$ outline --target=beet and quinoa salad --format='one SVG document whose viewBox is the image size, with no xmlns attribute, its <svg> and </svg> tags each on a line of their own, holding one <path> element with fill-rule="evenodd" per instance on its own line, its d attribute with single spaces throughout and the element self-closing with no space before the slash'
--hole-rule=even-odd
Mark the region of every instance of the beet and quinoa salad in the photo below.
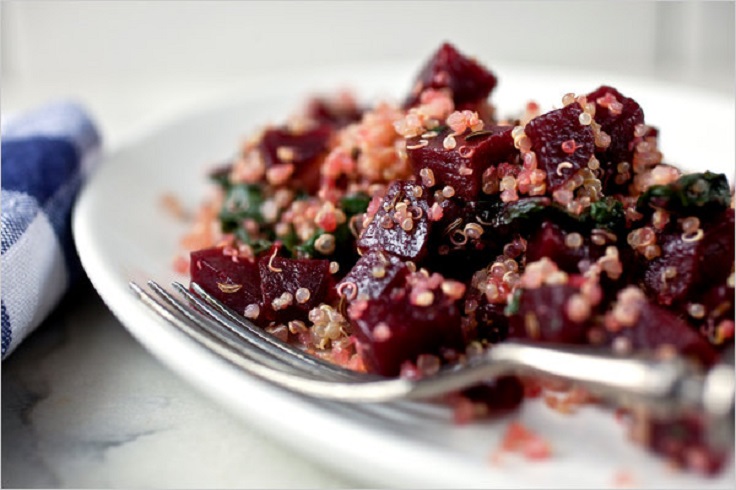
<svg viewBox="0 0 736 490">
<path fill-rule="evenodd" d="M 220 301 L 275 336 L 299 344 L 313 354 L 350 368 L 391 376 L 422 377 L 449 363 L 460 363 L 507 339 L 593 345 L 622 354 L 646 349 L 663 356 L 682 354 L 710 367 L 734 341 L 734 195 L 725 176 L 705 171 L 687 174 L 665 163 L 657 145 L 658 129 L 645 121 L 644 110 L 631 96 L 605 84 L 586 94 L 562 94 L 560 107 L 544 113 L 531 101 L 512 118 L 500 118 L 489 99 L 498 79 L 491 71 L 446 43 L 424 65 L 403 101 L 364 107 L 349 93 L 315 98 L 282 125 L 266 127 L 245 141 L 234 159 L 211 173 L 218 192 L 199 212 L 192 232 L 182 240 L 191 258 L 179 258 L 178 267 Z M 567 413 L 595 398 L 576 387 L 509 375 L 449 396 L 458 422 L 515 410 L 526 397 L 543 397 L 550 407 Z M 618 413 L 629 421 L 631 436 L 679 465 L 712 474 L 722 467 L 728 456 L 706 444 L 702 421 L 694 416 L 660 422 L 633 410 Z"/>
</svg>

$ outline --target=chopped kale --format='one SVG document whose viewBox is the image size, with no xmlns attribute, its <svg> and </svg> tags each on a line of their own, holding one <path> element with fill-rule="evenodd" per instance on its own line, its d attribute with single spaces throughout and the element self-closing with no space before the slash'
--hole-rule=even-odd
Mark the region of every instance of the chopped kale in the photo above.
<svg viewBox="0 0 736 490">
<path fill-rule="evenodd" d="M 345 196 L 340 201 L 340 206 L 348 218 L 355 215 L 365 212 L 372 198 L 367 194 L 360 192 Z"/>
<path fill-rule="evenodd" d="M 227 191 L 224 202 L 219 214 L 222 230 L 227 233 L 232 232 L 242 227 L 242 221 L 246 219 L 253 219 L 260 224 L 264 221 L 260 209 L 263 202 L 263 196 L 261 187 L 257 185 L 243 184 L 237 184 L 231 186 Z"/>
<path fill-rule="evenodd" d="M 611 197 L 606 197 L 599 201 L 592 203 L 588 211 L 588 217 L 592 222 L 592 226 L 596 228 L 603 228 L 615 232 L 622 230 L 625 226 L 625 215 L 623 205 L 617 200 Z"/>
<path fill-rule="evenodd" d="M 501 226 L 510 225 L 516 221 L 521 220 L 531 220 L 536 218 L 550 206 L 550 199 L 542 197 L 532 197 L 518 200 L 507 204 L 502 207 L 499 213 L 495 216 L 494 223 L 497 226 Z"/>
<path fill-rule="evenodd" d="M 210 180 L 223 189 L 227 190 L 230 186 L 230 182 L 229 178 L 232 166 L 230 164 L 226 164 L 219 167 L 213 170 L 209 175 Z"/>
<path fill-rule="evenodd" d="M 507 316 L 509 316 L 517 314 L 519 310 L 521 297 L 523 290 L 520 288 L 514 291 L 510 300 L 505 308 L 504 313 Z"/>
<path fill-rule="evenodd" d="M 271 240 L 259 238 L 255 239 L 249 235 L 247 231 L 242 227 L 237 228 L 232 231 L 239 242 L 250 246 L 255 254 L 257 255 L 271 247 L 273 243 Z"/>
<path fill-rule="evenodd" d="M 658 208 L 677 214 L 704 214 L 726 208 L 730 205 L 731 194 L 727 179 L 724 174 L 717 174 L 710 172 L 683 175 L 676 182 L 666 185 L 654 185 L 638 198 L 637 207 L 640 212 L 646 213 Z"/>
<path fill-rule="evenodd" d="M 315 247 L 315 243 L 319 236 L 323 234 L 324 230 L 318 229 L 309 239 L 303 243 L 299 245 L 294 246 L 292 250 L 292 256 L 299 258 L 314 258 L 316 253 Z"/>
</svg>

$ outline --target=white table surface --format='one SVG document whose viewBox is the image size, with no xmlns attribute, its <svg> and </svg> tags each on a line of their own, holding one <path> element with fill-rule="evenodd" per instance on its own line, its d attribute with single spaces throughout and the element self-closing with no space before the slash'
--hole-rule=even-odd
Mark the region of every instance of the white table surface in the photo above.
<svg viewBox="0 0 736 490">
<path fill-rule="evenodd" d="M 111 314 L 88 283 L 82 283 L 38 330 L 2 364 L 2 487 L 59 487 L 266 488 L 353 488 L 365 485 L 320 466 L 267 438 L 178 378 L 137 343 Z M 161 80 L 92 80 L 60 76 L 53 79 L 25 80 L 3 79 L 3 113 L 24 110 L 55 98 L 73 96 L 87 106 L 104 134 L 106 147 L 117 146 L 131 133 L 233 93 L 247 89 L 247 83 L 239 79 Z M 695 84 L 723 92 L 728 80 L 704 79 Z"/>
</svg>

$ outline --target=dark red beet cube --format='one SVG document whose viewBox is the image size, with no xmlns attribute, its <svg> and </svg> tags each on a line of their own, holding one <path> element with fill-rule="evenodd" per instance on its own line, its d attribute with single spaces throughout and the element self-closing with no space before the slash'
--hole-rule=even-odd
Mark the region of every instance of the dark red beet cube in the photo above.
<svg viewBox="0 0 736 490">
<path fill-rule="evenodd" d="M 433 290 L 433 301 L 425 306 L 412 304 L 410 290 L 408 286 L 395 289 L 379 298 L 366 301 L 366 305 L 358 315 L 350 315 L 359 350 L 364 360 L 371 371 L 388 376 L 395 376 L 399 374 L 403 363 L 407 361 L 414 363 L 420 354 L 440 355 L 445 349 L 463 350 L 464 344 L 460 323 L 460 311 L 456 301 L 443 294 L 439 289 Z"/>
<path fill-rule="evenodd" d="M 718 360 L 718 353 L 703 337 L 680 318 L 670 311 L 647 301 L 641 304 L 637 321 L 633 326 L 621 328 L 619 332 L 611 335 L 609 341 L 613 344 L 615 337 L 622 337 L 628 340 L 633 350 L 649 350 L 653 351 L 663 346 L 670 346 L 675 348 L 677 352 L 700 361 L 704 366 L 709 366 Z"/>
<path fill-rule="evenodd" d="M 204 290 L 235 311 L 242 315 L 247 306 L 253 304 L 262 305 L 260 274 L 258 264 L 254 261 L 223 254 L 223 248 L 210 248 L 190 253 L 190 273 L 192 281 L 201 286 Z"/>
<path fill-rule="evenodd" d="M 506 305 L 499 303 L 489 303 L 485 295 L 476 288 L 469 285 L 465 297 L 464 308 L 471 330 L 466 332 L 466 342 L 474 340 L 485 340 L 491 343 L 497 343 L 502 341 L 508 336 L 508 319 L 504 312 Z"/>
<path fill-rule="evenodd" d="M 634 131 L 635 126 L 644 122 L 644 112 L 636 101 L 623 95 L 614 88 L 607 86 L 602 86 L 587 95 L 587 101 L 596 103 L 595 121 L 601 125 L 601 129 L 611 137 L 611 144 L 604 150 L 596 150 L 596 156 L 601 163 L 603 168 L 610 166 L 615 170 L 615 166 L 622 161 L 632 162 Z M 611 101 L 621 104 L 620 108 L 615 104 L 611 107 Z"/>
<path fill-rule="evenodd" d="M 720 350 L 733 345 L 734 341 L 733 333 L 720 331 L 718 329 L 721 322 L 728 321 L 734 322 L 734 288 L 724 284 L 711 287 L 702 294 L 697 294 L 679 305 L 678 311 L 688 320 L 691 325 L 703 334 L 705 338 Z M 696 304 L 702 305 L 704 314 L 698 317 L 692 316 L 692 309 Z"/>
<path fill-rule="evenodd" d="M 588 322 L 577 322 L 570 319 L 566 310 L 567 303 L 571 296 L 579 292 L 578 288 L 568 285 L 544 285 L 537 288 L 529 289 L 521 289 L 518 306 L 518 311 L 509 317 L 509 338 L 525 338 L 540 342 L 580 344 L 587 342 Z"/>
<path fill-rule="evenodd" d="M 583 261 L 592 264 L 605 253 L 605 245 L 600 246 L 593 244 L 585 234 L 581 233 L 581 245 L 577 247 L 567 247 L 565 240 L 568 233 L 556 224 L 550 221 L 544 221 L 541 226 L 529 239 L 527 245 L 527 262 L 539 261 L 542 257 L 547 257 L 557 264 L 560 269 L 570 273 L 580 273 L 579 264 Z"/>
<path fill-rule="evenodd" d="M 418 75 L 411 93 L 405 102 L 405 107 L 410 107 L 416 104 L 422 91 L 428 88 L 438 89 L 447 88 L 451 89 L 456 107 L 461 107 L 485 100 L 496 85 L 497 81 L 494 75 L 476 61 L 463 55 L 452 45 L 445 42 L 426 64 Z"/>
<path fill-rule="evenodd" d="M 261 278 L 261 290 L 264 306 L 262 313 L 270 320 L 280 321 L 297 320 L 305 320 L 309 311 L 320 304 L 331 301 L 335 297 L 334 280 L 329 271 L 329 261 L 313 259 L 288 259 L 276 256 L 264 255 L 258 262 Z M 302 288 L 306 289 L 309 293 L 305 300 L 298 291 Z"/>
<path fill-rule="evenodd" d="M 372 220 L 364 229 L 357 242 L 358 247 L 364 254 L 370 250 L 381 250 L 407 260 L 419 260 L 427 253 L 427 244 L 431 223 L 428 218 L 428 190 L 410 181 L 395 181 L 390 184 L 379 208 Z M 421 189 L 421 197 L 416 197 L 415 188 Z M 401 211 L 405 208 L 410 217 Z"/>
<path fill-rule="evenodd" d="M 455 198 L 444 200 L 440 205 L 443 214 L 441 219 L 433 223 L 428 250 L 428 256 L 418 264 L 449 278 L 465 283 L 478 270 L 488 265 L 489 258 L 495 257 L 502 249 L 500 242 L 501 236 L 494 233 L 489 233 L 487 227 L 479 239 L 469 239 L 461 245 L 462 239 L 458 242 L 459 236 L 454 232 L 462 232 L 466 224 L 475 223 L 480 214 L 476 201 L 464 202 Z"/>
<path fill-rule="evenodd" d="M 357 107 L 351 105 L 347 106 L 341 105 L 331 100 L 323 98 L 313 98 L 308 102 L 306 115 L 321 124 L 328 124 L 337 128 L 341 128 L 353 122 L 360 121 L 363 112 Z"/>
<path fill-rule="evenodd" d="M 706 475 L 716 474 L 728 460 L 728 451 L 711 447 L 708 443 L 707 425 L 705 421 L 692 415 L 688 415 L 671 420 L 653 420 L 647 425 L 648 433 L 646 439 L 651 450 L 657 454 L 665 457 L 679 465 L 693 471 Z"/>
<path fill-rule="evenodd" d="M 264 132 L 260 145 L 260 150 L 267 168 L 279 164 L 285 164 L 289 163 L 294 165 L 294 171 L 290 179 L 293 184 L 313 192 L 319 186 L 320 174 L 319 163 L 327 150 L 329 140 L 333 133 L 332 126 L 325 124 L 300 132 L 295 132 L 285 127 L 271 129 Z"/>
<path fill-rule="evenodd" d="M 509 161 L 517 153 L 511 135 L 512 126 L 493 126 L 487 130 L 455 136 L 456 146 L 452 149 L 446 149 L 443 145 L 444 138 L 453 132 L 447 128 L 436 137 L 427 139 L 428 143 L 425 147 L 419 144 L 421 136 L 407 140 L 407 154 L 415 176 L 421 181 L 420 171 L 425 168 L 430 169 L 434 175 L 435 185 L 440 188 L 451 186 L 455 192 L 455 196 L 467 200 L 475 200 L 481 191 L 483 173 L 489 166 Z"/>
<path fill-rule="evenodd" d="M 643 281 L 646 291 L 661 304 L 670 305 L 686 299 L 701 286 L 705 287 L 724 282 L 730 273 L 734 258 L 734 214 L 732 209 L 728 209 L 711 222 L 702 224 L 703 236 L 698 240 L 692 240 L 688 237 L 683 238 L 682 232 L 678 229 L 658 236 L 658 244 L 661 248 L 661 256 L 648 262 L 645 269 Z M 671 266 L 676 272 L 675 277 L 670 277 L 665 273 Z"/>
<path fill-rule="evenodd" d="M 536 155 L 539 168 L 543 169 L 547 175 L 547 185 L 549 190 L 553 191 L 557 189 L 581 168 L 586 167 L 590 158 L 594 152 L 594 137 L 590 126 L 581 124 L 579 118 L 583 111 L 577 103 L 572 103 L 563 108 L 548 112 L 531 120 L 525 127 L 525 134 L 531 139 L 532 149 Z M 575 148 L 571 154 L 564 151 L 562 143 L 574 140 Z M 572 167 L 567 166 L 557 167 L 564 162 L 572 163 Z"/>
<path fill-rule="evenodd" d="M 475 403 L 479 403 L 485 406 L 485 416 L 500 416 L 508 413 L 518 408 L 522 403 L 524 396 L 524 388 L 519 378 L 512 376 L 503 376 L 496 379 L 486 381 L 477 385 L 472 386 L 462 391 L 461 395 Z"/>
<path fill-rule="evenodd" d="M 337 286 L 339 291 L 342 284 L 351 283 L 355 285 L 357 299 L 377 299 L 388 289 L 403 282 L 409 270 L 403 261 L 393 255 L 377 250 L 370 250 L 358 260 L 350 271 Z"/>
</svg>

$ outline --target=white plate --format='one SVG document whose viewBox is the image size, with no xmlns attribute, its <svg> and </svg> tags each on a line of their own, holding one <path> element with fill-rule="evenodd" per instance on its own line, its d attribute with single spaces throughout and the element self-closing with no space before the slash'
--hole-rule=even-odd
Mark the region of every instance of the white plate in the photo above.
<svg viewBox="0 0 736 490">
<path fill-rule="evenodd" d="M 134 298 L 127 286 L 130 279 L 142 283 L 151 278 L 167 285 L 172 279 L 187 280 L 172 273 L 172 259 L 185 226 L 169 217 L 159 204 L 160 196 L 167 191 L 178 195 L 189 209 L 195 209 L 207 191 L 206 170 L 234 153 L 242 137 L 263 123 L 281 121 L 306 95 L 272 85 L 248 99 L 226 103 L 145 131 L 110 154 L 83 193 L 74 215 L 74 231 L 82 262 L 95 287 L 111 310 L 139 341 L 171 368 L 251 423 L 292 446 L 338 470 L 373 485 L 422 488 L 521 487 L 611 487 L 618 472 L 631 472 L 640 487 L 729 488 L 734 479 L 733 466 L 715 480 L 671 471 L 664 461 L 631 444 L 611 412 L 588 406 L 572 417 L 560 415 L 533 401 L 514 416 L 552 441 L 554 456 L 546 462 L 530 462 L 508 455 L 501 465 L 490 465 L 489 458 L 510 418 L 455 427 L 440 411 L 429 409 L 423 414 L 405 412 L 394 407 L 348 406 L 303 398 L 253 379 L 213 355 L 154 316 Z M 502 113 L 519 108 L 532 96 L 545 108 L 552 108 L 566 92 L 585 93 L 603 83 L 612 84 L 642 104 L 649 123 L 661 127 L 661 143 L 668 161 L 694 169 L 710 169 L 734 175 L 734 100 L 650 82 L 584 73 L 558 73 L 513 67 L 494 66 L 502 81 L 493 98 Z M 299 86 L 309 90 L 351 85 L 361 94 L 400 94 L 407 88 L 416 64 L 353 67 L 300 77 Z"/>
</svg>

